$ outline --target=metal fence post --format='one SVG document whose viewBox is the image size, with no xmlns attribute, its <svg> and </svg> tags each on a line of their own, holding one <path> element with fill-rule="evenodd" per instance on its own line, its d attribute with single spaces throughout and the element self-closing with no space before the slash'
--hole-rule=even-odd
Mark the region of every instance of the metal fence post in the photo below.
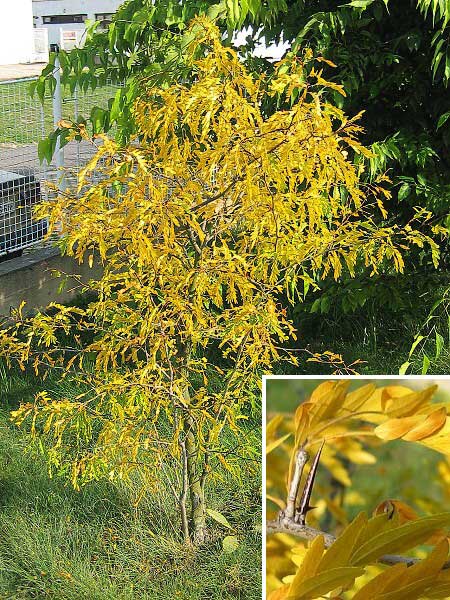
<svg viewBox="0 0 450 600">
<path fill-rule="evenodd" d="M 74 105 L 74 121 L 77 122 L 78 120 L 79 114 L 78 91 L 78 85 L 76 85 L 73 95 Z M 78 141 L 76 145 L 76 169 L 78 174 L 81 168 L 81 163 L 80 146 L 81 142 Z"/>
<path fill-rule="evenodd" d="M 60 62 L 58 54 L 55 59 L 55 66 L 54 75 L 56 83 L 53 98 L 53 121 L 55 129 L 57 128 L 58 124 L 62 119 L 62 98 L 61 75 Z M 58 187 L 62 193 L 67 187 L 64 177 L 63 170 L 65 162 L 64 159 L 64 148 L 61 148 L 59 137 L 57 140 L 54 157 L 54 162 L 59 174 L 58 183 Z"/>
</svg>

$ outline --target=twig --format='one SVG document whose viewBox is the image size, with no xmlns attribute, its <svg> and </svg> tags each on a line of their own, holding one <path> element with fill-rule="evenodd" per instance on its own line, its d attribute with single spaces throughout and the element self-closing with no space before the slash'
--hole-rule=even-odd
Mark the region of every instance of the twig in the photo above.
<svg viewBox="0 0 450 600">
<path fill-rule="evenodd" d="M 304 524 L 296 523 L 291 519 L 281 516 L 279 520 L 269 521 L 266 524 L 266 534 L 285 533 L 298 536 L 311 541 L 320 535 L 324 535 L 325 546 L 327 548 L 333 544 L 336 538 L 332 535 L 328 534 Z"/>
<path fill-rule="evenodd" d="M 296 501 L 299 487 L 304 467 L 308 460 L 308 453 L 301 447 L 297 452 L 295 459 L 295 467 L 287 498 L 286 508 L 284 512 L 284 516 L 286 520 L 291 520 L 295 517 Z"/>
<path fill-rule="evenodd" d="M 312 508 L 309 503 L 315 478 L 321 454 L 325 441 L 323 441 L 319 450 L 316 455 L 305 483 L 302 495 L 295 516 L 295 521 L 304 525 L 307 514 Z"/>
</svg>

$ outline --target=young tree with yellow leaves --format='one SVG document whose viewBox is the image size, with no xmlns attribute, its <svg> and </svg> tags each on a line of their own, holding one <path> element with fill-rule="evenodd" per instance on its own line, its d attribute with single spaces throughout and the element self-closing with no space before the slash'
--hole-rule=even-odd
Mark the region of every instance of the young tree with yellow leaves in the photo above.
<svg viewBox="0 0 450 600">
<path fill-rule="evenodd" d="M 379 226 L 371 216 L 376 203 L 384 215 L 382 189 L 359 184 L 361 169 L 348 160 L 348 151 L 369 154 L 357 141 L 358 125 L 334 106 L 321 100 L 321 90 L 329 84 L 322 79 L 320 67 L 307 53 L 303 62 L 292 56 L 279 64 L 272 79 L 250 75 L 232 49 L 223 46 L 218 28 L 206 18 L 197 18 L 183 37 L 184 51 L 196 75 L 192 83 L 156 88 L 143 79 L 134 112 L 139 134 L 126 148 L 106 137 L 93 160 L 80 175 L 78 193 L 64 194 L 39 208 L 39 216 L 49 216 L 50 230 L 62 229 L 61 247 L 66 254 L 91 264 L 99 258 L 103 269 L 100 279 L 78 285 L 96 296 L 85 309 L 54 305 L 29 319 L 18 312 L 14 326 L 0 332 L 0 355 L 23 366 L 31 363 L 37 372 L 60 369 L 63 375 L 81 382 L 78 398 L 55 398 L 44 392 L 12 414 L 16 424 L 29 423 L 32 435 L 46 454 L 52 471 L 69 476 L 75 488 L 98 477 L 126 478 L 133 469 L 144 469 L 150 478 L 169 460 L 178 465 L 181 474 L 177 494 L 185 541 L 201 542 L 206 536 L 205 484 L 217 461 L 236 474 L 235 454 L 258 451 L 246 446 L 244 430 L 238 425 L 247 416 L 244 408 L 255 395 L 261 373 L 283 358 L 296 363 L 295 355 L 282 347 L 295 334 L 279 299 L 286 292 L 291 301 L 331 271 L 337 279 L 344 269 L 352 273 L 358 265 L 374 273 L 382 262 L 390 262 L 401 271 L 403 250 L 411 245 L 430 244 L 437 258 L 437 246 L 414 226 L 429 216 L 422 211 L 407 227 Z M 278 97 L 281 109 L 267 117 L 262 108 L 267 97 Z M 237 442 L 232 448 L 223 441 L 224 430 L 233 432 Z M 86 136 L 83 127 L 74 125 L 73 136 Z M 219 375 L 220 386 L 209 385 L 213 372 Z"/>
<path fill-rule="evenodd" d="M 292 417 L 273 413 L 267 427 L 267 489 L 268 511 L 267 571 L 268 599 L 273 600 L 311 600 L 315 598 L 341 598 L 347 600 L 410 600 L 430 598 L 448 598 L 450 594 L 449 530 L 450 512 L 420 517 L 404 500 L 385 499 L 375 507 L 371 519 L 362 511 L 352 521 L 347 515 L 350 506 L 345 502 L 345 495 L 333 493 L 333 480 L 349 492 L 353 492 L 351 477 L 352 465 L 376 463 L 376 447 L 395 439 L 428 447 L 447 456 L 439 465 L 446 489 L 448 484 L 448 468 L 450 453 L 450 433 L 449 402 L 433 402 L 436 385 L 417 390 L 404 385 L 377 386 L 360 382 L 354 390 L 349 392 L 350 379 L 341 379 L 319 383 L 308 399 L 300 404 Z M 331 484 L 322 482 L 314 496 L 323 522 L 331 522 L 324 514 L 329 511 L 339 523 L 340 532 L 337 537 L 320 529 L 320 520 L 309 503 L 317 470 L 324 466 L 331 478 Z M 404 554 L 423 544 L 435 547 L 427 555 L 422 551 L 422 560 Z M 416 486 L 416 503 L 427 499 L 429 486 L 425 491 Z M 390 461 L 382 465 L 385 472 L 394 467 Z M 310 467 L 309 452 L 316 456 Z M 426 477 L 431 481 L 432 469 L 428 469 Z M 282 491 L 287 481 L 287 491 L 284 499 Z M 310 525 L 305 523 L 311 509 Z M 308 467 L 308 477 L 303 475 Z M 304 540 L 312 542 L 307 547 Z"/>
</svg>

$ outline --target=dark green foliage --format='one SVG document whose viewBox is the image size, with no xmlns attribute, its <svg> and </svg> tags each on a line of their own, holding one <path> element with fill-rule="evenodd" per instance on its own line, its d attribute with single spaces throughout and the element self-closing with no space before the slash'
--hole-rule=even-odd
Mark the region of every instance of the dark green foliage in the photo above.
<svg viewBox="0 0 450 600">
<path fill-rule="evenodd" d="M 447 30 L 439 12 L 421 10 L 413 0 L 360 0 L 344 5 L 340 2 L 316 1 L 303 4 L 297 1 L 289 3 L 288 17 L 272 28 L 266 28 L 265 36 L 268 40 L 277 39 L 281 33 L 299 47 L 309 46 L 335 63 L 337 68 L 325 67 L 325 76 L 342 83 L 347 94 L 345 99 L 336 94 L 334 101 L 339 103 L 350 116 L 365 110 L 362 120 L 366 132 L 362 139 L 367 144 L 371 144 L 375 155 L 369 164 L 368 179 L 373 178 L 377 172 L 388 171 L 393 181 L 393 191 L 399 210 L 407 216 L 412 205 L 426 206 L 442 217 L 446 216 L 449 199 L 448 173 L 450 166 L 450 130 L 445 115 L 450 104 L 450 92 L 447 87 L 450 70 L 450 56 L 436 55 L 435 38 Z M 440 5 L 445 9 L 446 3 L 433 2 Z"/>
</svg>

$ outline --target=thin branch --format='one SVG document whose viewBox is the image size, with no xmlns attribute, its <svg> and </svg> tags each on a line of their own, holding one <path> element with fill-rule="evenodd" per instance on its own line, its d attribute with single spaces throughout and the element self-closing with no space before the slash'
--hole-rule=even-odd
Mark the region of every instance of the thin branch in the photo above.
<svg viewBox="0 0 450 600">
<path fill-rule="evenodd" d="M 287 498 L 286 508 L 284 514 L 285 520 L 290 520 L 295 517 L 296 501 L 304 467 L 308 460 L 308 453 L 301 447 L 297 452 L 295 459 L 295 467 Z"/>
<path fill-rule="evenodd" d="M 305 524 L 296 523 L 291 519 L 281 516 L 279 520 L 269 521 L 266 524 L 266 534 L 285 533 L 297 536 L 311 541 L 320 535 L 324 535 L 325 546 L 327 548 L 333 544 L 336 538 L 332 535 L 313 528 Z"/>
<path fill-rule="evenodd" d="M 184 439 L 180 443 L 182 454 L 183 463 L 182 468 L 182 490 L 180 495 L 179 502 L 181 516 L 182 526 L 182 530 L 185 543 L 189 545 L 191 541 L 190 538 L 189 528 L 189 524 L 187 512 L 187 508 L 186 501 L 187 503 L 188 483 L 188 465 L 187 458 L 186 443 Z"/>
</svg>

